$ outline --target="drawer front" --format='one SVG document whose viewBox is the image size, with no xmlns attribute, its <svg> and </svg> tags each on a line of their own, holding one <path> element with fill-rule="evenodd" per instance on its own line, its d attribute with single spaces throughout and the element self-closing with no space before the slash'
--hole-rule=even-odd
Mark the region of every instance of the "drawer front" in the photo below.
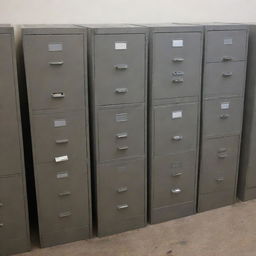
<svg viewBox="0 0 256 256">
<path fill-rule="evenodd" d="M 146 187 L 145 180 L 145 159 L 140 159 L 142 160 L 131 161 L 112 164 L 108 164 L 100 165 L 98 171 L 98 205 L 99 223 L 105 223 L 114 219 L 117 221 L 124 220 L 137 216 L 141 215 L 145 215 L 145 191 Z"/>
<path fill-rule="evenodd" d="M 197 155 L 195 151 L 192 151 L 184 153 L 154 158 L 152 168 L 152 182 L 153 192 L 152 196 L 153 206 L 155 208 L 163 207 L 169 205 L 188 202 L 189 201 L 193 201 L 195 196 L 195 179 L 197 170 L 196 169 L 196 159 Z"/>
<path fill-rule="evenodd" d="M 172 153 L 177 153 L 182 151 L 186 151 L 196 148 L 198 132 L 198 102 L 190 103 L 175 104 L 164 106 L 155 107 L 154 110 L 154 149 L 155 155 L 166 155 Z"/>
<path fill-rule="evenodd" d="M 245 61 L 241 62 L 235 62 L 213 63 L 209 63 L 205 65 L 204 84 L 203 92 L 205 96 L 212 96 L 219 95 L 221 96 L 238 95 L 242 96 L 244 91 L 246 71 L 246 62 Z"/>
<path fill-rule="evenodd" d="M 237 133 L 237 134 L 241 133 L 243 114 L 243 98 L 226 98 L 228 99 L 223 99 L 205 100 L 203 104 L 203 132 L 204 136 L 225 135 Z"/>
<path fill-rule="evenodd" d="M 98 110 L 98 141 L 100 163 L 108 160 L 121 159 L 138 156 L 143 156 L 145 153 L 145 114 L 144 105 L 137 106 L 111 108 L 107 108 Z"/>
<path fill-rule="evenodd" d="M 208 31 L 206 37 L 206 47 L 205 51 L 206 57 L 206 62 L 218 62 L 233 61 L 246 60 L 247 56 L 247 46 L 248 42 L 247 37 L 247 30 L 235 30 L 231 31 L 227 30 L 225 31 Z"/>
<path fill-rule="evenodd" d="M 84 107 L 84 85 L 85 81 L 84 74 L 85 65 L 84 60 L 84 46 L 83 35 L 68 35 L 24 35 L 24 53 L 26 73 L 26 78 L 29 91 L 29 98 L 31 110 L 56 109 L 75 109 Z"/>
<path fill-rule="evenodd" d="M 175 97 L 192 96 L 200 95 L 201 79 L 202 46 L 202 33 L 155 33 L 153 39 L 153 66 L 152 97 L 155 99 L 171 98 Z"/>
<path fill-rule="evenodd" d="M 58 157 L 65 156 L 69 159 L 83 159 L 87 157 L 86 150 L 86 143 L 85 120 L 85 116 L 84 112 L 70 112 L 66 113 L 57 113 L 51 114 L 33 115 L 32 119 L 34 136 L 33 136 L 35 151 L 36 161 L 37 163 L 50 162 L 58 162 Z"/>
<path fill-rule="evenodd" d="M 89 226 L 89 212 L 90 210 L 88 189 L 88 171 L 86 166 L 86 162 L 80 161 L 73 161 L 68 164 L 64 164 L 57 167 L 53 164 L 49 163 L 44 164 L 40 164 L 36 166 L 37 171 L 36 175 L 37 183 L 37 194 L 40 226 L 42 233 L 62 229 Z"/>
<path fill-rule="evenodd" d="M 145 102 L 146 74 L 146 38 L 144 34 L 121 34 L 119 35 L 96 35 L 95 38 L 94 60 L 95 90 L 96 104 L 101 105 L 139 102 Z"/>
<path fill-rule="evenodd" d="M 208 139 L 203 141 L 202 150 L 201 160 L 200 181 L 200 193 L 207 193 L 226 190 L 230 190 L 234 189 L 236 181 L 238 159 L 239 155 L 238 156 L 240 141 L 239 136 L 229 136 L 231 137 L 226 137 L 214 139 Z"/>
<path fill-rule="evenodd" d="M 22 178 L 20 175 L 14 175 L 4 178 L 0 178 L 0 241 L 7 241 L 13 240 L 13 242 L 18 239 L 27 237 L 27 228 L 25 206 L 24 192 Z"/>
</svg>

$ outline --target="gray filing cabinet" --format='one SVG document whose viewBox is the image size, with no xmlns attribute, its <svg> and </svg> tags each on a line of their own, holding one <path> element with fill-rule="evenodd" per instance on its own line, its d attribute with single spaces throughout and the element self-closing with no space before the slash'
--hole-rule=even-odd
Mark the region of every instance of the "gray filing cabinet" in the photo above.
<svg viewBox="0 0 256 256">
<path fill-rule="evenodd" d="M 256 160 L 255 156 L 256 148 L 256 106 L 255 85 L 256 74 L 255 70 L 256 60 L 256 24 L 249 25 L 249 37 L 248 58 L 247 77 L 245 95 L 244 115 L 243 130 L 242 135 L 241 150 L 240 165 L 238 185 L 238 198 L 244 201 L 256 198 Z"/>
<path fill-rule="evenodd" d="M 236 200 L 236 191 L 242 126 L 243 116 L 244 90 L 246 73 L 247 55 L 248 33 L 247 26 L 236 24 L 210 24 L 205 26 L 205 45 L 202 106 L 201 150 L 200 165 L 198 207 L 199 212 L 231 204 Z"/>
<path fill-rule="evenodd" d="M 90 169 L 88 118 L 87 67 L 87 38 L 84 29 L 68 25 L 50 26 L 29 26 L 23 28 L 23 45 L 29 106 L 34 165 L 38 212 L 40 240 L 41 246 L 44 247 L 87 238 L 91 235 Z"/>
<path fill-rule="evenodd" d="M 155 25 L 148 25 L 150 28 L 150 44 L 149 99 L 149 193 L 149 215 L 151 223 L 156 223 L 188 215 L 195 213 L 196 209 L 197 175 L 198 164 L 200 116 L 201 77 L 203 42 L 203 26 L 165 24 L 157 24 Z"/>
<path fill-rule="evenodd" d="M 146 224 L 146 153 L 146 123 L 147 75 L 147 46 L 148 36 L 146 28 L 132 25 L 89 25 L 88 29 L 89 47 L 89 81 L 92 131 L 93 137 L 92 142 L 94 153 L 94 168 L 93 172 L 94 178 L 97 230 L 98 235 L 103 236 L 141 227 Z"/>
<path fill-rule="evenodd" d="M 1 162 L 0 169 L 0 255 L 3 256 L 23 252 L 30 249 L 30 244 L 28 218 L 24 160 L 21 127 L 19 99 L 19 93 L 17 81 L 16 60 L 14 40 L 14 32 L 12 26 L 0 25 L 0 82 L 1 92 L 0 96 L 1 100 L 0 116 L 1 122 L 1 129 L 0 143 L 1 147 L 0 162 Z"/>
</svg>

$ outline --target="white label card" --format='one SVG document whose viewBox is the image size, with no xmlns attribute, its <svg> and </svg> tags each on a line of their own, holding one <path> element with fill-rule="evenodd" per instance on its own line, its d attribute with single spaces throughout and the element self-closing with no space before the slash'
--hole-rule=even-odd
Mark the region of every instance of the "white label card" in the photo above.
<svg viewBox="0 0 256 256">
<path fill-rule="evenodd" d="M 172 40 L 172 47 L 183 47 L 183 40 L 181 39 L 177 40 Z"/>
<path fill-rule="evenodd" d="M 63 49 L 63 44 L 61 43 L 50 43 L 52 44 L 48 44 L 48 51 L 62 51 Z"/>
<path fill-rule="evenodd" d="M 127 48 L 127 42 L 115 42 L 115 50 L 126 50 Z"/>
<path fill-rule="evenodd" d="M 182 111 L 176 111 L 172 112 L 172 119 L 175 119 L 182 118 Z"/>
<path fill-rule="evenodd" d="M 60 120 L 54 120 L 54 127 L 61 127 L 66 126 L 66 120 L 64 119 Z"/>
<path fill-rule="evenodd" d="M 59 163 L 58 162 L 68 161 L 68 156 L 66 155 L 63 156 L 55 157 L 55 162 Z"/>
<path fill-rule="evenodd" d="M 233 41 L 232 38 L 225 38 L 224 41 L 224 45 L 232 45 L 233 42 L 231 41 Z"/>
<path fill-rule="evenodd" d="M 118 113 L 120 114 L 116 114 L 116 122 L 124 122 L 128 121 L 128 113 Z"/>
<path fill-rule="evenodd" d="M 222 103 L 221 104 L 221 109 L 226 110 L 224 109 L 229 109 L 229 102 L 224 102 Z"/>
</svg>

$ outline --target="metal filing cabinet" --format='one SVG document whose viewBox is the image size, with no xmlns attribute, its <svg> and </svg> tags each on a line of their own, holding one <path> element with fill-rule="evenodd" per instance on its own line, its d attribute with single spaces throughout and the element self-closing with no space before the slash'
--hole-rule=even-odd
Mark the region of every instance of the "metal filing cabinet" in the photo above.
<svg viewBox="0 0 256 256">
<path fill-rule="evenodd" d="M 198 210 L 199 212 L 231 204 L 235 201 L 239 159 L 243 115 L 244 91 L 246 73 L 247 55 L 248 33 L 247 26 L 236 24 L 212 24 L 205 26 L 205 49 L 202 102 L 202 120 L 200 170 L 199 181 Z"/>
<path fill-rule="evenodd" d="M 95 195 L 98 235 L 103 236 L 145 226 L 146 222 L 146 179 L 147 175 L 146 168 L 146 109 L 147 87 L 147 43 L 148 39 L 147 28 L 131 25 L 89 25 L 88 29 L 89 47 L 89 83 L 91 106 L 91 120 L 93 136 L 94 164 L 94 177 Z"/>
<path fill-rule="evenodd" d="M 200 109 L 201 81 L 201 75 L 203 44 L 203 27 L 199 26 L 166 24 L 157 24 L 155 25 L 148 25 L 150 28 L 150 41 L 149 102 L 149 211 L 150 223 L 156 223 L 192 214 L 196 212 L 196 202 L 197 180 Z"/>
<path fill-rule="evenodd" d="M 90 168 L 88 125 L 87 63 L 87 35 L 82 28 L 68 25 L 50 26 L 31 26 L 23 28 L 23 45 L 30 114 L 30 119 L 34 164 L 34 169 L 38 209 L 39 229 L 41 246 L 44 247 L 87 238 L 91 236 Z"/>
<path fill-rule="evenodd" d="M 247 77 L 245 95 L 244 116 L 243 129 L 241 147 L 241 152 L 240 165 L 238 185 L 238 198 L 244 201 L 256 198 L 256 173 L 255 169 L 256 163 L 255 164 L 256 139 L 255 134 L 256 136 L 256 115 L 255 102 L 256 98 L 255 93 L 255 80 L 256 76 L 255 72 L 256 58 L 256 24 L 249 25 L 249 35 L 248 60 Z"/>
<path fill-rule="evenodd" d="M 0 25 L 0 86 L 2 91 L 0 95 L 1 101 L 0 113 L 1 125 L 0 132 L 1 130 L 0 143 L 1 147 L 0 162 L 1 162 L 0 169 L 0 255 L 3 256 L 23 252 L 30 249 L 30 244 L 28 218 L 25 176 L 25 171 L 23 155 L 23 149 L 20 114 L 19 97 L 19 93 L 17 81 L 16 60 L 14 40 L 14 32 L 12 27 L 4 25 Z"/>
</svg>

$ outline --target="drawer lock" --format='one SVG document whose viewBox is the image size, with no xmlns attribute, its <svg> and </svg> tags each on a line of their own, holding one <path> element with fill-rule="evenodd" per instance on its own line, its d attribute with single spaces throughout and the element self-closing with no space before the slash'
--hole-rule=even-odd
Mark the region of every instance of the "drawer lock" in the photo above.
<svg viewBox="0 0 256 256">
<path fill-rule="evenodd" d="M 173 194 L 177 194 L 181 193 L 181 189 L 179 188 L 174 188 L 176 189 L 171 189 L 171 191 Z"/>
<path fill-rule="evenodd" d="M 121 204 L 123 205 L 118 205 L 117 208 L 118 210 L 127 209 L 128 208 L 128 204 Z"/>
</svg>

